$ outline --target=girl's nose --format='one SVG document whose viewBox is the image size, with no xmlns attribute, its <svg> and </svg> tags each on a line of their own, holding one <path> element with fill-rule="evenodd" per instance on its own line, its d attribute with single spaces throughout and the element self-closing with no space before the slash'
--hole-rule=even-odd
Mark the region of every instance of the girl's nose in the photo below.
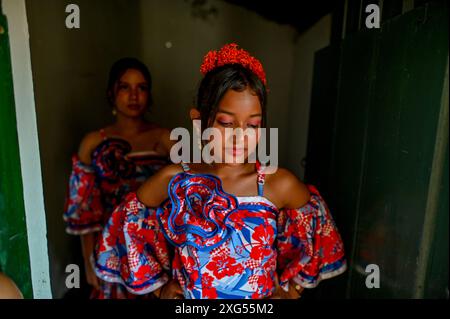
<svg viewBox="0 0 450 319">
<path fill-rule="evenodd" d="M 134 100 L 137 99 L 138 94 L 138 90 L 136 89 L 132 89 L 130 95 L 130 99 Z"/>
<path fill-rule="evenodd" d="M 244 129 L 240 126 L 238 126 L 234 131 L 233 138 L 234 136 L 234 141 L 236 144 L 240 144 L 243 143 L 244 139 Z"/>
</svg>

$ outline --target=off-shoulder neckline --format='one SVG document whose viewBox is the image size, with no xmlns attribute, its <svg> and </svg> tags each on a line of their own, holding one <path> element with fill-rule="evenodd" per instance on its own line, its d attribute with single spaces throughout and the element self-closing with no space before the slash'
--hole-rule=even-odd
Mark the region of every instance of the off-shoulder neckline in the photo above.
<svg viewBox="0 0 450 319">
<path fill-rule="evenodd" d="M 138 156 L 167 157 L 161 154 L 153 153 L 153 150 L 143 151 L 131 151 L 132 148 L 130 143 L 126 140 L 122 138 L 113 136 L 110 137 L 108 136 L 100 142 L 92 151 L 91 153 L 91 157 L 94 157 L 94 153 L 95 155 L 103 145 L 115 141 L 125 144 L 130 150 L 125 156 L 130 157 Z"/>
<path fill-rule="evenodd" d="M 221 192 L 228 196 L 235 198 L 239 204 L 255 202 L 256 200 L 260 200 L 270 206 L 277 211 L 281 210 L 272 202 L 272 201 L 265 196 L 258 195 L 242 196 L 237 196 L 224 190 L 222 186 L 223 183 L 220 177 L 214 174 L 210 173 L 193 173 L 191 170 L 187 171 L 182 170 L 182 171 L 175 174 L 171 179 L 168 185 L 168 192 L 170 192 L 171 185 L 176 178 L 180 175 L 187 175 L 205 177 L 211 177 L 218 181 L 218 186 Z"/>
</svg>

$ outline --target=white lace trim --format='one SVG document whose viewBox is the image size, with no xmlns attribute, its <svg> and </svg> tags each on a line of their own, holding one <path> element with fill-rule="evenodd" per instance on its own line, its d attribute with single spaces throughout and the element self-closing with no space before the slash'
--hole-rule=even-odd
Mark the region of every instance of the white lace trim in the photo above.
<svg viewBox="0 0 450 319">
<path fill-rule="evenodd" d="M 258 196 L 236 196 L 239 202 L 239 204 L 248 203 L 254 203 L 263 202 L 269 205 L 278 210 L 277 206 L 272 202 L 268 199 L 266 197 L 257 195 Z"/>
</svg>

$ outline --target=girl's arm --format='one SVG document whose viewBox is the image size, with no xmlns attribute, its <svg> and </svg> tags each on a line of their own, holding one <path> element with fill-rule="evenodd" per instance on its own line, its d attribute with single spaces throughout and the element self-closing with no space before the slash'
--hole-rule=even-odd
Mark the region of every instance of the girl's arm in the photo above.
<svg viewBox="0 0 450 319">
<path fill-rule="evenodd" d="M 99 289 L 99 282 L 94 270 L 91 261 L 90 263 L 90 258 L 94 250 L 96 242 L 96 235 L 94 232 L 79 236 L 81 237 L 82 252 L 84 260 L 84 264 L 86 273 L 86 279 L 89 285 L 93 286 L 94 288 Z"/>
<path fill-rule="evenodd" d="M 80 236 L 81 240 L 82 252 L 86 274 L 86 279 L 89 285 L 90 285 L 97 289 L 99 288 L 99 282 L 92 265 L 90 258 L 94 250 L 95 246 L 96 233 L 89 233 Z M 103 140 L 99 132 L 93 132 L 86 135 L 83 139 L 79 147 L 78 156 L 81 162 L 88 165 L 91 163 L 91 154 L 95 147 Z"/>
<path fill-rule="evenodd" d="M 172 165 L 169 165 L 160 170 L 143 184 L 137 191 L 137 196 L 144 205 L 148 207 L 157 207 L 168 197 L 167 188 L 168 185 L 173 176 L 182 171 L 181 167 L 177 163 Z M 183 299 L 183 292 L 177 280 L 171 279 L 163 286 L 154 291 L 154 293 L 158 298 L 165 299 Z"/>
<path fill-rule="evenodd" d="M 168 129 L 162 129 L 162 131 L 160 135 L 159 141 L 164 152 L 168 156 L 170 156 L 170 152 L 172 147 L 177 141 L 175 140 L 171 140 L 170 137 L 170 130 Z"/>
<path fill-rule="evenodd" d="M 292 173 L 284 169 L 279 169 L 276 173 L 266 179 L 265 193 L 279 209 L 280 216 L 277 221 L 278 234 L 276 243 L 278 255 L 277 259 L 280 285 L 288 291 L 278 292 L 286 298 L 295 298 L 296 294 L 301 294 L 303 287 L 310 288 L 316 287 L 322 279 L 328 279 L 343 273 L 346 269 L 346 264 L 343 243 L 328 207 L 316 188 L 311 185 L 306 186 Z"/>
<path fill-rule="evenodd" d="M 266 176 L 265 194 L 280 209 L 298 208 L 304 206 L 310 199 L 310 194 L 305 184 L 300 181 L 296 176 L 287 169 L 279 168 L 275 174 Z M 304 288 L 299 286 L 292 280 L 289 281 L 289 290 L 286 292 L 279 284 L 277 276 L 275 279 L 275 293 L 269 298 L 274 299 L 296 299 L 300 298 L 302 291 L 303 293 Z"/>
<path fill-rule="evenodd" d="M 170 254 L 170 248 L 157 219 L 157 209 L 167 197 L 167 189 L 169 181 L 174 175 L 182 170 L 180 165 L 171 165 L 163 168 L 150 178 L 135 192 L 131 192 L 124 197 L 122 201 L 114 210 L 99 237 L 94 256 L 95 260 L 95 270 L 98 277 L 107 282 L 122 282 L 131 293 L 138 295 L 153 293 L 158 296 L 161 292 L 157 289 L 164 285 L 171 279 L 170 272 L 171 265 Z M 120 260 L 120 262 L 109 262 L 112 260 Z M 163 288 L 162 293 L 167 289 Z"/>
<path fill-rule="evenodd" d="M 138 198 L 145 206 L 153 208 L 158 207 L 168 196 L 167 188 L 169 183 L 173 176 L 182 171 L 181 165 L 177 164 L 172 164 L 166 166 L 158 171 L 157 173 L 152 176 L 145 182 L 141 186 L 136 192 Z"/>
</svg>

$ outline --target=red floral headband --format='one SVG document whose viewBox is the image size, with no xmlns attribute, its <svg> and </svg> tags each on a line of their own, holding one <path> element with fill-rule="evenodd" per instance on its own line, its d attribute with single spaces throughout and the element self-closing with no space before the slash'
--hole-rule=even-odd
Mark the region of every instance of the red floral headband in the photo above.
<svg viewBox="0 0 450 319">
<path fill-rule="evenodd" d="M 238 48 L 238 44 L 232 43 L 223 46 L 220 50 L 216 51 L 213 50 L 208 52 L 203 59 L 203 62 L 200 68 L 201 73 L 204 75 L 210 71 L 218 67 L 228 64 L 239 64 L 250 70 L 257 75 L 264 85 L 267 85 L 265 73 L 263 69 L 262 65 L 260 61 L 249 54 L 246 50 Z"/>
</svg>

